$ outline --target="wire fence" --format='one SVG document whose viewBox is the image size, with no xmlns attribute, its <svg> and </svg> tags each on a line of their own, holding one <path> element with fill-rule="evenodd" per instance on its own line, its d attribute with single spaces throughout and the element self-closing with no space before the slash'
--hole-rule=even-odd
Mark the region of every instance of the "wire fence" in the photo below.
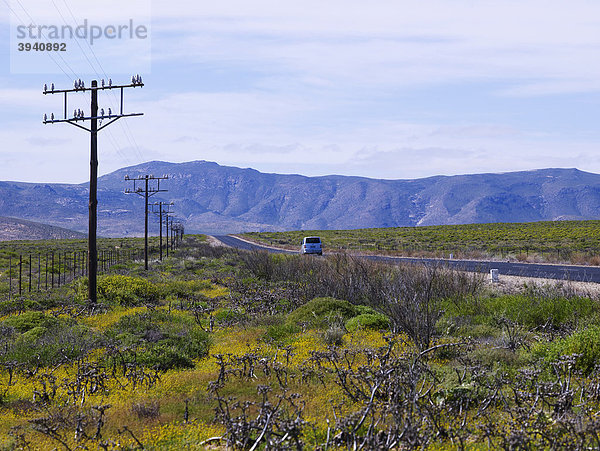
<svg viewBox="0 0 600 451">
<path fill-rule="evenodd" d="M 16 296 L 22 296 L 28 293 L 45 291 L 65 285 L 81 277 L 87 276 L 88 267 L 87 263 L 88 251 L 65 251 L 59 252 L 49 251 L 44 253 L 31 254 L 21 254 L 14 257 L 9 255 L 8 262 L 8 267 L 5 272 L 6 276 L 4 294 L 9 300 Z M 98 250 L 98 273 L 108 272 L 114 265 L 140 260 L 144 258 L 144 249 L 139 249 Z"/>
<path fill-rule="evenodd" d="M 24 296 L 30 293 L 48 291 L 68 284 L 80 278 L 88 276 L 88 250 L 74 250 L 72 251 L 50 251 L 34 253 L 10 255 L 5 261 L 6 266 L 1 270 L 4 274 L 0 281 L 0 299 L 6 299 L 10 300 Z M 98 274 L 107 273 L 116 265 L 144 261 L 144 248 L 133 248 L 129 249 L 118 249 L 98 250 Z M 159 247 L 148 247 L 149 259 L 158 258 L 161 253 Z M 179 240 L 174 240 L 167 246 L 163 246 L 163 257 L 169 249 L 173 250 L 178 247 Z"/>
</svg>

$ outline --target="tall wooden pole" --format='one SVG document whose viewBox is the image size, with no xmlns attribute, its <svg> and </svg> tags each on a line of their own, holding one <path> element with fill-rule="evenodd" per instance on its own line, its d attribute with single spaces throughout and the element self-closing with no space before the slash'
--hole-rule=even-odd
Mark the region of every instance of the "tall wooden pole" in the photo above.
<svg viewBox="0 0 600 451">
<path fill-rule="evenodd" d="M 144 249 L 145 255 L 145 270 L 148 270 L 148 206 L 149 190 L 148 192 L 149 187 L 148 185 L 149 177 L 147 174 L 145 177 L 145 251 Z"/>
<path fill-rule="evenodd" d="M 162 245 L 163 247 L 162 233 L 163 229 L 162 228 L 162 220 L 163 206 L 161 201 L 159 204 L 159 225 L 160 223 L 159 230 L 159 250 L 160 248 L 159 256 L 161 262 L 163 258 Z"/>
<path fill-rule="evenodd" d="M 90 129 L 91 141 L 90 174 L 89 201 L 89 222 L 88 245 L 88 266 L 89 288 L 89 298 L 92 303 L 97 303 L 97 202 L 97 172 L 98 168 L 97 141 L 98 124 L 97 121 L 98 105 L 97 88 L 97 81 L 93 79 L 91 94 L 91 125 Z"/>
</svg>

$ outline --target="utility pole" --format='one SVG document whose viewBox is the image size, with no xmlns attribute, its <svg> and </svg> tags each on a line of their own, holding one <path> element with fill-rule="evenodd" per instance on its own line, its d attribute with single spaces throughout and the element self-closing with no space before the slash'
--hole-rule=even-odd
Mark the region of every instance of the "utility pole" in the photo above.
<svg viewBox="0 0 600 451">
<path fill-rule="evenodd" d="M 171 232 L 173 249 L 174 249 L 179 246 L 180 239 L 183 237 L 183 224 L 180 222 L 173 222 L 171 218 Z"/>
<path fill-rule="evenodd" d="M 113 85 L 110 78 L 106 83 L 103 78 L 99 88 L 97 80 L 92 80 L 91 87 L 87 88 L 81 79 L 74 81 L 74 89 L 55 89 L 53 82 L 49 88 L 45 84 L 43 94 L 63 94 L 64 100 L 63 119 L 56 119 L 53 112 L 48 120 L 47 114 L 44 115 L 43 124 L 66 123 L 73 125 L 90 133 L 90 167 L 88 239 L 88 267 L 89 289 L 88 293 L 91 303 L 97 303 L 97 267 L 98 263 L 97 246 L 97 170 L 98 166 L 97 147 L 97 133 L 119 119 L 125 117 L 140 116 L 144 113 L 124 113 L 123 108 L 124 88 L 144 87 L 141 76 L 134 75 L 130 84 Z M 120 109 L 118 114 L 113 114 L 110 107 L 105 114 L 103 107 L 98 113 L 98 91 L 111 90 L 120 88 Z M 85 93 L 90 91 L 90 115 L 79 109 L 74 110 L 72 118 L 68 114 L 68 93 Z M 89 128 L 83 125 L 88 121 L 91 123 Z M 102 125 L 104 119 L 109 121 Z"/>
<path fill-rule="evenodd" d="M 151 204 L 152 208 L 152 213 L 159 215 L 159 225 L 160 223 L 159 238 L 160 236 L 159 243 L 160 253 L 158 254 L 161 262 L 163 258 L 163 251 L 162 253 L 163 246 L 163 242 L 162 238 L 163 234 L 162 232 L 163 220 L 163 214 L 167 214 L 171 213 L 170 208 L 173 204 L 173 202 L 168 203 L 162 202 L 156 202 Z M 158 206 L 159 211 L 154 211 L 154 206 Z"/>
<path fill-rule="evenodd" d="M 174 245 L 175 239 L 173 225 L 173 221 L 171 218 L 170 222 L 171 232 L 171 249 L 174 250 L 175 248 L 175 243 Z"/>
<path fill-rule="evenodd" d="M 170 244 L 171 250 L 174 250 L 174 233 L 173 228 L 174 222 L 173 224 L 174 215 L 170 215 L 167 220 L 168 226 L 169 228 L 170 226 Z"/>
<path fill-rule="evenodd" d="M 166 233 L 166 255 L 168 259 L 169 253 L 169 223 L 170 217 L 168 213 L 165 215 Z"/>
<path fill-rule="evenodd" d="M 178 247 L 183 237 L 184 225 L 180 222 L 178 222 L 173 225 L 173 230 L 175 234 L 175 242 L 177 247 Z"/>
<path fill-rule="evenodd" d="M 124 179 L 127 181 L 133 181 L 133 190 L 126 189 L 124 193 L 128 194 L 135 193 L 145 198 L 145 270 L 148 270 L 148 219 L 149 205 L 148 201 L 150 197 L 160 192 L 165 192 L 168 190 L 160 188 L 160 181 L 170 178 L 166 175 L 158 177 L 151 175 L 138 176 L 137 178 L 130 178 L 127 174 Z M 149 181 L 156 181 L 156 186 L 150 186 Z M 144 182 L 144 188 L 136 184 L 136 182 Z"/>
</svg>

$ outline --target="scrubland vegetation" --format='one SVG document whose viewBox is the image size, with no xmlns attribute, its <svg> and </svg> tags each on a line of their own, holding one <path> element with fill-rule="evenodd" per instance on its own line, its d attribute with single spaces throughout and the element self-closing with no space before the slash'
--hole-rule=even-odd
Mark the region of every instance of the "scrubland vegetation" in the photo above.
<svg viewBox="0 0 600 451">
<path fill-rule="evenodd" d="M 451 253 L 454 258 L 488 258 L 507 259 L 531 262 L 560 262 L 600 265 L 600 221 L 590 220 L 588 221 L 562 221 L 522 223 L 505 223 L 385 228 L 342 230 L 246 233 L 245 237 L 267 244 L 298 249 L 303 236 L 321 235 L 326 250 L 341 250 L 394 255 L 435 257 L 448 258 Z"/>
<path fill-rule="evenodd" d="M 456 272 L 440 266 L 388 266 L 341 254 L 326 257 L 275 255 L 208 246 L 200 236 L 188 236 L 177 251 L 146 273 L 140 261 L 117 265 L 99 279 L 99 303 L 87 302 L 85 277 L 53 290 L 0 303 L 0 449 L 474 449 L 587 449 L 600 447 L 600 368 L 600 301 L 594 293 L 579 292 L 570 284 L 526 284 L 508 292 L 497 290 L 479 275 Z"/>
</svg>

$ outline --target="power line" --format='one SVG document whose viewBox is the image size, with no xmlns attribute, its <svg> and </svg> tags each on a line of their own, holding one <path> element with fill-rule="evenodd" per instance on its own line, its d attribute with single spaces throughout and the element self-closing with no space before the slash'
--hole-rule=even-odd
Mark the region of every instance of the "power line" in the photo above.
<svg viewBox="0 0 600 451">
<path fill-rule="evenodd" d="M 127 122 L 120 123 L 120 125 L 126 138 L 129 142 L 131 146 L 135 151 L 137 155 L 140 159 L 143 159 L 143 156 L 140 150 L 134 135 L 131 130 Z M 95 52 L 93 48 L 87 40 L 84 40 L 86 44 L 104 76 L 107 80 L 109 78 L 104 69 Z M 74 14 L 72 10 L 68 5 L 67 0 L 62 0 L 70 14 L 73 19 L 74 23 L 77 24 L 77 19 Z M 115 102 L 118 102 L 118 100 L 113 92 L 113 97 Z M 96 74 L 101 78 L 100 75 Z M 90 63 L 91 67 L 93 65 Z"/>
<path fill-rule="evenodd" d="M 52 52 L 44 52 L 63 73 L 70 81 L 73 77 L 67 73 L 61 65 L 56 61 L 52 55 Z M 2 0 L 6 5 L 11 13 L 18 19 L 21 24 L 25 25 L 25 21 L 21 17 L 14 9 L 12 9 L 7 0 Z M 19 3 L 23 10 L 31 20 L 33 25 L 33 20 L 23 6 Z M 65 60 L 65 63 L 76 79 L 77 76 Z M 62 58 L 60 54 L 58 56 Z M 45 35 L 41 34 L 45 37 Z"/>
<path fill-rule="evenodd" d="M 119 122 L 121 128 L 125 137 L 136 154 L 138 158 L 143 159 L 143 155 L 127 122 Z M 76 73 L 63 57 L 60 53 L 58 55 L 73 76 L 68 74 L 57 60 L 52 56 L 52 52 L 45 52 L 53 62 L 63 73 L 69 79 L 80 79 L 80 74 Z M 105 79 L 109 78 L 89 42 L 86 39 L 85 42 L 98 66 L 104 75 Z M 111 132 L 109 138 L 117 154 L 125 158 L 126 161 L 131 162 L 126 153 L 120 150 L 119 146 L 115 141 Z M 88 57 L 78 40 L 75 40 L 91 68 L 98 78 L 102 78 Z M 30 20 L 32 25 L 38 25 L 23 5 L 20 0 L 17 1 L 21 8 Z M 7 2 L 7 0 L 3 0 L 9 9 L 22 24 L 26 23 Z M 75 25 L 77 24 L 77 20 L 66 0 L 62 0 L 73 19 Z M 118 100 L 114 92 L 110 91 L 114 102 L 110 104 L 115 109 L 118 104 Z M 56 4 L 53 0 L 53 4 L 65 24 L 68 25 L 68 23 Z M 47 39 L 45 34 L 40 29 L 40 35 Z"/>
<path fill-rule="evenodd" d="M 63 73 L 69 80 L 80 78 L 79 74 L 76 73 L 60 54 L 59 55 L 74 77 L 68 74 L 64 69 L 52 55 L 52 52 L 45 52 L 53 62 Z M 120 150 L 112 133 L 108 130 L 111 143 L 117 153 L 127 161 L 131 162 L 126 153 Z M 19 14 L 8 4 L 6 0 L 3 0 L 12 14 L 18 19 L 21 24 L 25 24 L 25 22 Z M 101 78 L 93 65 L 85 53 L 78 40 L 75 40 L 90 65 L 93 71 Z M 32 25 L 35 25 L 35 21 L 19 0 L 19 3 L 24 13 L 28 16 L 31 21 Z M 64 17 L 53 0 L 54 5 L 66 26 L 68 23 Z M 92 49 L 87 41 L 85 41 L 93 54 L 100 67 L 101 65 Z M 113 97 L 116 102 L 116 96 L 114 92 L 110 91 Z M 40 29 L 40 34 L 44 37 L 46 36 Z M 130 144 L 133 146 L 130 139 Z M 139 149 L 137 154 L 140 154 Z"/>
<path fill-rule="evenodd" d="M 63 73 L 70 81 L 72 78 L 79 79 L 80 75 L 73 69 L 59 52 L 58 56 L 72 75 L 69 75 L 58 61 L 53 57 L 52 52 L 45 52 L 53 62 Z M 125 122 L 126 128 L 121 125 L 124 123 L 120 123 L 125 136 L 129 143 L 132 149 L 134 149 L 138 157 L 142 158 L 143 156 L 127 122 Z M 83 54 L 93 72 L 98 78 L 102 78 L 94 65 L 90 60 L 78 40 L 76 42 Z M 86 44 L 105 77 L 107 79 L 109 78 L 89 43 L 86 39 Z M 26 16 L 28 17 L 32 25 L 37 26 L 37 23 L 23 5 L 20 0 L 16 0 Z M 25 22 L 22 18 L 9 4 L 7 0 L 3 0 L 7 7 L 24 26 Z M 53 0 L 52 3 L 65 24 L 68 25 L 68 23 L 55 2 Z M 113 144 L 116 152 L 130 161 L 120 149 L 118 145 Z M 66 0 L 63 0 L 76 25 L 77 21 L 71 9 L 66 2 Z M 111 93 L 115 103 L 110 105 L 115 109 L 118 104 L 118 99 L 112 90 Z M 43 31 L 39 30 L 40 35 L 45 39 L 48 39 Z M 114 140 L 111 134 L 111 139 Z"/>
<path fill-rule="evenodd" d="M 36 21 L 32 17 L 22 4 L 20 0 L 16 0 L 19 5 L 20 5 L 24 12 L 30 20 L 32 25 L 37 25 Z M 65 65 L 73 75 L 77 79 L 77 75 L 75 72 L 59 52 L 58 57 L 63 61 Z M 44 33 L 38 28 L 39 33 L 44 39 L 48 39 Z M 43 52 L 47 54 L 54 60 L 51 54 L 53 52 Z M 67 77 L 70 76 L 61 68 Z M 24 22 L 19 18 L 20 22 L 24 24 Z M 57 64 L 59 67 L 61 66 Z"/>
<path fill-rule="evenodd" d="M 92 69 L 94 73 L 99 74 L 97 72 L 80 43 L 78 39 L 75 39 L 76 44 L 77 44 L 81 51 L 83 55 Z M 57 6 L 54 0 L 52 0 L 53 5 L 63 21 L 64 25 L 69 25 L 68 23 Z M 88 42 L 88 47 L 90 47 L 89 44 Z M 85 42 L 87 43 L 87 39 Z"/>
<path fill-rule="evenodd" d="M 87 40 L 83 40 L 96 63 L 105 80 L 109 78 L 97 56 L 93 48 Z M 93 72 L 95 73 L 98 78 L 102 78 L 102 76 L 98 71 L 77 39 L 75 41 L 83 54 Z M 117 154 L 129 162 L 131 162 L 126 153 L 120 150 L 111 132 L 109 138 Z M 63 2 L 73 20 L 73 25 L 77 25 L 78 21 L 66 0 L 63 0 Z M 70 25 L 62 13 L 54 0 L 52 0 L 54 7 L 63 21 L 65 25 Z M 125 136 L 128 140 L 132 148 L 136 151 L 137 154 L 141 159 L 142 155 L 136 143 L 134 144 L 126 133 Z M 115 108 L 118 103 L 118 100 L 115 93 L 111 90 L 110 93 L 115 103 L 110 103 L 111 108 Z M 125 127 L 123 127 L 123 123 L 120 123 L 122 129 L 125 132 Z M 127 122 L 124 122 L 128 130 L 130 130 Z"/>
</svg>

